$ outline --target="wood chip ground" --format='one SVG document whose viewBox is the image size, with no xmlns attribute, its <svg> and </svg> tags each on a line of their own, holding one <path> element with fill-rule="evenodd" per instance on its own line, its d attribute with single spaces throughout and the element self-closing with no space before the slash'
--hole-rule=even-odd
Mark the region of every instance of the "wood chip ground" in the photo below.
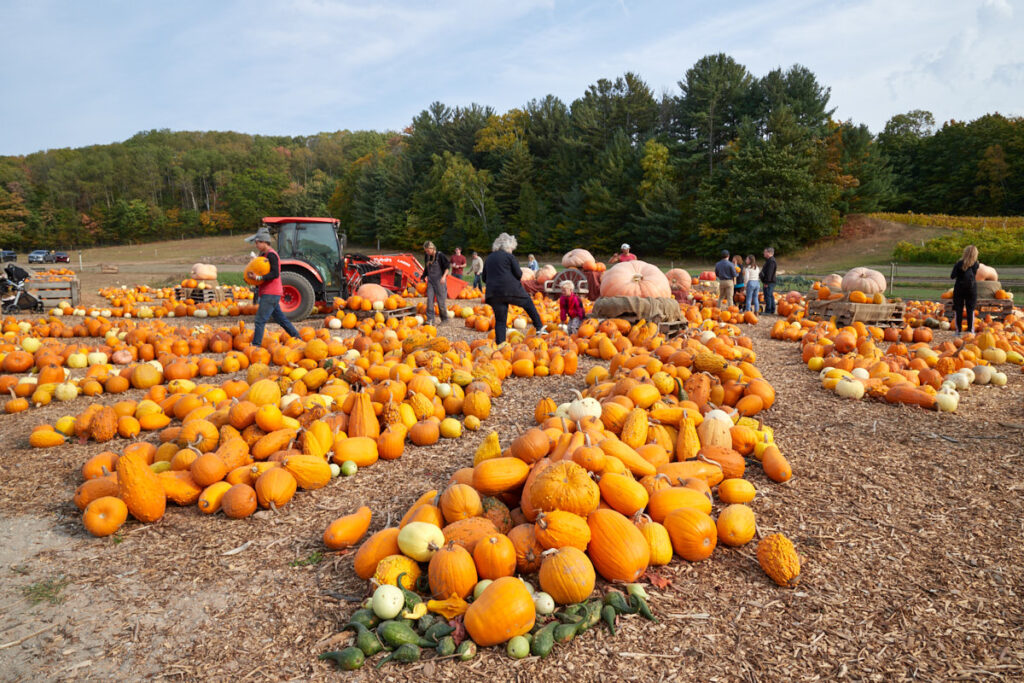
<svg viewBox="0 0 1024 683">
<path fill-rule="evenodd" d="M 799 360 L 798 345 L 767 339 L 770 318 L 750 330 L 761 368 L 779 396 L 765 417 L 793 468 L 795 478 L 784 486 L 767 481 L 755 463 L 747 470 L 759 493 L 753 504 L 761 535 L 781 530 L 793 540 L 805 561 L 801 584 L 792 590 L 778 588 L 761 572 L 754 558 L 755 544 L 739 549 L 718 548 L 710 560 L 693 565 L 677 559 L 657 572 L 672 582 L 650 600 L 660 624 L 625 618 L 617 638 L 598 628 L 543 659 L 510 660 L 501 649 L 485 649 L 473 662 L 431 661 L 348 673 L 345 680 L 669 680 L 776 681 L 1021 680 L 1024 676 L 1024 502 L 1024 402 L 1024 377 L 1009 365 L 1009 386 L 974 388 L 963 394 L 958 415 L 946 415 L 866 401 L 850 404 L 823 390 Z M 347 645 L 349 636 L 337 632 L 367 587 L 352 574 L 352 552 L 325 553 L 320 563 L 301 564 L 324 549 L 320 538 L 329 521 L 366 503 L 375 511 L 371 532 L 394 520 L 425 489 L 442 488 L 453 470 L 470 464 L 474 450 L 490 428 L 499 430 L 503 445 L 531 422 L 533 406 L 542 395 L 565 401 L 592 363 L 584 360 L 576 377 L 508 381 L 482 431 L 426 448 L 410 447 L 400 460 L 376 464 L 316 492 L 299 493 L 285 509 L 238 522 L 174 507 L 155 525 L 128 524 L 117 536 L 99 540 L 86 535 L 71 499 L 83 460 L 104 448 L 92 443 L 36 452 L 26 448 L 30 427 L 73 411 L 55 405 L 0 419 L 5 448 L 0 457 L 0 679 L 5 681 L 145 679 L 236 681 L 337 680 L 339 673 L 316 655 Z M 456 324 L 441 329 L 455 339 L 476 336 Z M 53 601 L 33 602 L 48 585 Z"/>
</svg>

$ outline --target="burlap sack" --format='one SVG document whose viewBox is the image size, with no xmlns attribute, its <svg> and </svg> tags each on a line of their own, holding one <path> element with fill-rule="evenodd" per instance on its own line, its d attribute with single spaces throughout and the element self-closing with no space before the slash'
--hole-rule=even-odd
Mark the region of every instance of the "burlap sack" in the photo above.
<svg viewBox="0 0 1024 683">
<path fill-rule="evenodd" d="M 599 318 L 612 318 L 628 316 L 655 322 L 671 322 L 683 319 L 679 302 L 672 298 L 611 297 L 601 297 L 594 304 L 591 316 Z"/>
</svg>

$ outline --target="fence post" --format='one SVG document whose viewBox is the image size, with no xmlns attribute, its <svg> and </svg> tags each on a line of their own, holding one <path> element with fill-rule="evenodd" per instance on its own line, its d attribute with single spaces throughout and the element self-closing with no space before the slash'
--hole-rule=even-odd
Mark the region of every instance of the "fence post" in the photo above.
<svg viewBox="0 0 1024 683">
<path fill-rule="evenodd" d="M 894 282 L 896 274 L 896 263 L 891 261 L 891 269 L 889 285 L 889 291 L 890 297 L 893 293 L 894 289 Z"/>
</svg>

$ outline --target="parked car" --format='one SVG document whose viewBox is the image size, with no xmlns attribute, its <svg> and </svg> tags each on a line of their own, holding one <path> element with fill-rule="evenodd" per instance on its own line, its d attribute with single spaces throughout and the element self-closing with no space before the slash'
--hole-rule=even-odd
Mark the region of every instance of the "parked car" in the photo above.
<svg viewBox="0 0 1024 683">
<path fill-rule="evenodd" d="M 33 250 L 28 256 L 28 263 L 54 263 L 54 254 L 47 250 L 40 250 Z"/>
<path fill-rule="evenodd" d="M 70 259 L 69 255 L 65 252 L 56 252 L 54 255 L 54 263 L 70 263 Z"/>
<path fill-rule="evenodd" d="M 13 250 L 5 250 L 0 250 L 0 262 L 17 261 L 17 253 Z"/>
</svg>

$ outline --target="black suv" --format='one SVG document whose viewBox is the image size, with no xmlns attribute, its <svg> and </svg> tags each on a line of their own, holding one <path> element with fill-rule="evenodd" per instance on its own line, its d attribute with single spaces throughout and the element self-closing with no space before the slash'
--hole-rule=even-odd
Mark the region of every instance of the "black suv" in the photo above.
<svg viewBox="0 0 1024 683">
<path fill-rule="evenodd" d="M 0 250 L 0 262 L 14 261 L 15 263 L 17 260 L 17 253 L 13 250 L 5 250 Z"/>
</svg>

